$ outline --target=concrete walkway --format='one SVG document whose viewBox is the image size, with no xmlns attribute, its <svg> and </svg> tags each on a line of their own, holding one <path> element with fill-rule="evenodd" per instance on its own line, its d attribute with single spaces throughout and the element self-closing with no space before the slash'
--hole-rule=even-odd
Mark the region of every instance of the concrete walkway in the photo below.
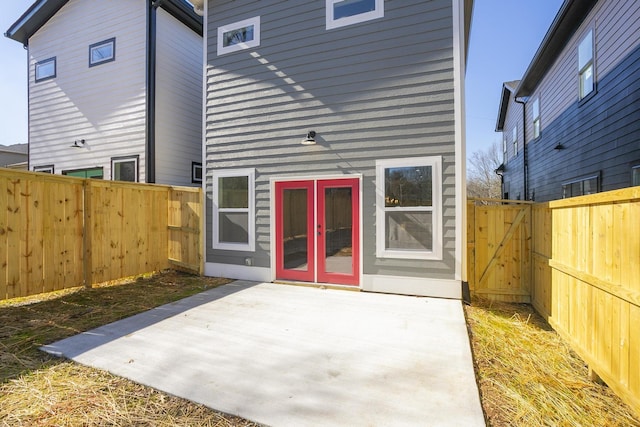
<svg viewBox="0 0 640 427">
<path fill-rule="evenodd" d="M 485 426 L 475 376 L 461 301 L 366 293 L 238 281 L 43 347 L 44 351 L 71 359 L 208 406 L 214 409 L 273 426 Z"/>
</svg>

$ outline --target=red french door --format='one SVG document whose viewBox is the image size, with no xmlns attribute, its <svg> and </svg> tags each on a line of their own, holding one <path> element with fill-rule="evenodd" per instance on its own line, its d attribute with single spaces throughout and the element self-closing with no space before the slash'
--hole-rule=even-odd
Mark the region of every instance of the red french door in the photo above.
<svg viewBox="0 0 640 427">
<path fill-rule="evenodd" d="M 359 179 L 342 179 L 312 180 L 279 182 L 275 184 L 276 200 L 276 279 L 352 285 L 359 285 Z"/>
</svg>

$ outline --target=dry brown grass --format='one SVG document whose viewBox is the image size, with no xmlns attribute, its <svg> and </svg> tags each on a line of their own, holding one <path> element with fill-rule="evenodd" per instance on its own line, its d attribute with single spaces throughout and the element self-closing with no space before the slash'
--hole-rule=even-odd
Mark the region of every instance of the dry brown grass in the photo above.
<svg viewBox="0 0 640 427">
<path fill-rule="evenodd" d="M 67 426 L 90 425 L 126 426 L 135 425 L 172 426 L 176 425 L 221 426 L 256 426 L 249 421 L 216 412 L 205 407 L 163 393 L 102 371 L 82 366 L 50 356 L 38 350 L 40 346 L 188 296 L 229 282 L 223 279 L 203 278 L 171 272 L 129 282 L 108 284 L 91 289 L 77 289 L 49 295 L 0 303 L 0 425 L 13 426 Z"/>
<path fill-rule="evenodd" d="M 490 426 L 640 426 L 640 422 L 633 413 L 608 387 L 589 381 L 587 366 L 529 305 L 497 303 L 474 299 L 472 307 L 466 307 L 467 320 L 471 334 L 477 377 L 481 392 L 482 404 Z"/>
</svg>

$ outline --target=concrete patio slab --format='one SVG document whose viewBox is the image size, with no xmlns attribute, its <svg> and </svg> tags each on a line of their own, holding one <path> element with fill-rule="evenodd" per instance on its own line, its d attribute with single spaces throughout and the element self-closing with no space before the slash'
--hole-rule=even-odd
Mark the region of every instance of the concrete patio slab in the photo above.
<svg viewBox="0 0 640 427">
<path fill-rule="evenodd" d="M 240 281 L 202 293 L 43 347 L 44 351 L 71 359 L 228 413 L 273 426 L 485 426 L 473 369 L 469 341 L 461 301 L 345 291 Z"/>
</svg>

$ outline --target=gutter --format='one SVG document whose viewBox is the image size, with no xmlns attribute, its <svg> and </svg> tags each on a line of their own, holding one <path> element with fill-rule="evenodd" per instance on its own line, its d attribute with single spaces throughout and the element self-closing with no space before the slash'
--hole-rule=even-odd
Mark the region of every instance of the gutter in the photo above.
<svg viewBox="0 0 640 427">
<path fill-rule="evenodd" d="M 146 80 L 146 121 L 145 138 L 146 142 L 145 151 L 145 183 L 156 183 L 156 148 L 155 144 L 156 136 L 155 132 L 156 110 L 156 62 L 157 40 L 157 9 L 163 0 L 147 0 L 147 37 Z"/>
</svg>

